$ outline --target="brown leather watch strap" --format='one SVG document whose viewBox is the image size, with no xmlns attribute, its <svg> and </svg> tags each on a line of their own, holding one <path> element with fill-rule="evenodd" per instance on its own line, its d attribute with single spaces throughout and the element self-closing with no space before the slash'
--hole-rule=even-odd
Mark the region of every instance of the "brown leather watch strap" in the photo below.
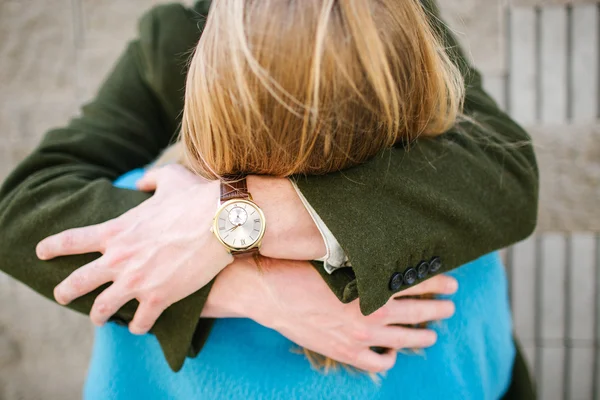
<svg viewBox="0 0 600 400">
<path fill-rule="evenodd" d="M 221 182 L 220 191 L 220 198 L 221 204 L 225 202 L 232 199 L 251 199 L 247 186 L 246 177 L 235 181 Z"/>
<path fill-rule="evenodd" d="M 235 251 L 231 251 L 231 254 L 235 256 L 236 255 L 248 255 L 259 254 L 259 248 L 257 247 L 252 247 L 252 248 L 244 250 Z"/>
</svg>

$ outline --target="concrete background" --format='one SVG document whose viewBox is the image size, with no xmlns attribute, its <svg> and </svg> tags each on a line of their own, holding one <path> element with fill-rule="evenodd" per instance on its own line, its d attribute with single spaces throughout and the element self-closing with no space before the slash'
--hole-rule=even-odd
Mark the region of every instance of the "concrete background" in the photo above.
<svg viewBox="0 0 600 400">
<path fill-rule="evenodd" d="M 158 2 L 153 0 L 0 0 L 0 180 L 26 155 L 49 128 L 65 124 L 83 102 L 90 99 L 128 39 L 134 36 L 137 16 Z M 65 310 L 34 294 L 30 290 L 0 274 L 0 400 L 77 399 L 80 395 L 92 341 L 92 330 L 87 318 Z M 543 169 L 546 189 L 543 197 L 547 216 L 571 207 L 582 198 L 593 205 L 576 224 L 566 223 L 569 229 L 598 230 L 593 221 L 599 194 L 600 166 L 599 131 L 595 122 L 576 127 L 586 139 L 584 145 L 574 148 L 557 139 L 563 137 L 564 127 L 559 126 L 549 129 L 532 126 L 540 152 L 540 163 Z M 569 3 L 565 1 L 442 0 L 445 16 L 469 50 L 475 63 L 484 72 L 487 87 L 502 101 L 507 73 L 506 8 Z M 574 195 L 565 194 L 564 187 L 554 186 L 556 176 L 563 176 L 565 182 L 579 176 Z M 555 167 L 556 156 L 566 161 L 561 168 Z M 581 160 L 569 169 L 571 159 Z M 584 171 L 581 175 L 572 169 Z M 544 215 L 542 221 L 551 220 Z"/>
</svg>

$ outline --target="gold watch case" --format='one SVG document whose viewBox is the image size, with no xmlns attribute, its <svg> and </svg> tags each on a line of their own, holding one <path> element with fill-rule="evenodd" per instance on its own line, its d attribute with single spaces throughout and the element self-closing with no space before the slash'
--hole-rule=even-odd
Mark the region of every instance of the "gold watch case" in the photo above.
<svg viewBox="0 0 600 400">
<path fill-rule="evenodd" d="M 215 213 L 210 231 L 214 234 L 221 244 L 230 252 L 241 252 L 260 247 L 266 228 L 266 220 L 263 212 L 255 202 L 245 199 L 239 199 L 232 199 L 225 202 L 218 207 Z M 246 204 L 256 209 L 260 216 L 261 225 L 258 237 L 251 245 L 238 247 L 227 244 L 220 235 L 218 223 L 218 217 L 224 209 L 233 204 L 240 204 L 238 203 Z"/>
</svg>

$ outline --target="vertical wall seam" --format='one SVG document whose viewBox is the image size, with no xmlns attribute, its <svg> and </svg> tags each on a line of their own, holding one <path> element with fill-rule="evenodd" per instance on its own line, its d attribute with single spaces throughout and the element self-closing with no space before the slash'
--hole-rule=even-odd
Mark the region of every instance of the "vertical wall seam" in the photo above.
<svg viewBox="0 0 600 400">
<path fill-rule="evenodd" d="M 534 21 L 535 27 L 535 54 L 534 58 L 535 84 L 535 117 L 536 123 L 540 123 L 542 119 L 542 71 L 541 73 L 542 65 L 542 50 L 541 46 L 542 30 L 542 10 L 540 6 L 536 6 L 534 9 L 535 13 L 535 17 Z"/>
<path fill-rule="evenodd" d="M 567 88 L 566 114 L 567 122 L 570 123 L 573 121 L 573 93 L 574 89 L 573 66 L 573 46 L 574 39 L 573 28 L 573 10 L 571 6 L 567 4 L 566 8 L 567 12 L 567 37 L 566 41 L 567 53 L 567 63 L 566 67 L 567 73 Z"/>
<path fill-rule="evenodd" d="M 81 53 L 83 50 L 85 43 L 85 30 L 83 24 L 83 16 L 81 0 L 71 0 L 72 6 L 73 31 L 74 37 L 74 50 L 75 54 L 74 57 L 76 73 L 74 79 L 76 87 L 76 98 L 78 103 L 82 103 L 82 81 L 81 83 L 82 75 L 82 60 Z"/>
<path fill-rule="evenodd" d="M 570 337 L 571 331 L 571 297 L 572 293 L 571 286 L 571 270 L 572 248 L 572 237 L 570 234 L 565 237 L 566 244 L 565 249 L 565 261 L 564 298 L 564 329 L 564 358 L 563 381 L 563 399 L 569 399 L 571 383 L 571 360 L 572 354 Z"/>
<path fill-rule="evenodd" d="M 600 394 L 600 374 L 600 233 L 597 233 L 595 237 L 595 249 L 594 253 L 595 263 L 595 273 L 594 280 L 595 284 L 594 319 L 594 342 L 592 347 L 594 354 L 592 390 L 594 400 L 599 400 Z"/>
<path fill-rule="evenodd" d="M 542 334 L 541 330 L 542 322 L 542 314 L 543 288 L 541 284 L 543 280 L 542 257 L 542 241 L 540 236 L 536 236 L 535 240 L 534 263 L 535 272 L 534 285 L 534 300 L 535 304 L 534 323 L 534 342 L 535 344 L 534 371 L 537 382 L 542 382 L 543 371 L 542 348 Z"/>
</svg>

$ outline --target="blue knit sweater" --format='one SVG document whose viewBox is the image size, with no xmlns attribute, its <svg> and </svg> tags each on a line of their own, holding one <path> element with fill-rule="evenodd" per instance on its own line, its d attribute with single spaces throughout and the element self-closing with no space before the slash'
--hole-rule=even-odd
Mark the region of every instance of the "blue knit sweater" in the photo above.
<svg viewBox="0 0 600 400">
<path fill-rule="evenodd" d="M 138 336 L 130 334 L 126 328 L 111 323 L 97 329 L 93 354 L 84 393 L 86 400 L 221 399 L 320 399 L 475 399 L 480 400 L 500 398 L 509 386 L 515 354 L 505 272 L 497 253 L 492 253 L 450 272 L 459 282 L 459 291 L 450 297 L 456 304 L 456 314 L 450 319 L 432 325 L 439 335 L 437 344 L 419 354 L 399 354 L 396 365 L 377 384 L 367 375 L 342 369 L 326 374 L 313 370 L 304 355 L 294 352 L 295 345 L 276 332 L 247 319 L 221 319 L 217 321 L 202 351 L 196 358 L 188 359 L 180 372 L 172 373 L 163 357 L 158 342 L 152 335 Z M 137 170 L 122 177 L 115 185 L 131 188 L 144 171 Z"/>
</svg>

